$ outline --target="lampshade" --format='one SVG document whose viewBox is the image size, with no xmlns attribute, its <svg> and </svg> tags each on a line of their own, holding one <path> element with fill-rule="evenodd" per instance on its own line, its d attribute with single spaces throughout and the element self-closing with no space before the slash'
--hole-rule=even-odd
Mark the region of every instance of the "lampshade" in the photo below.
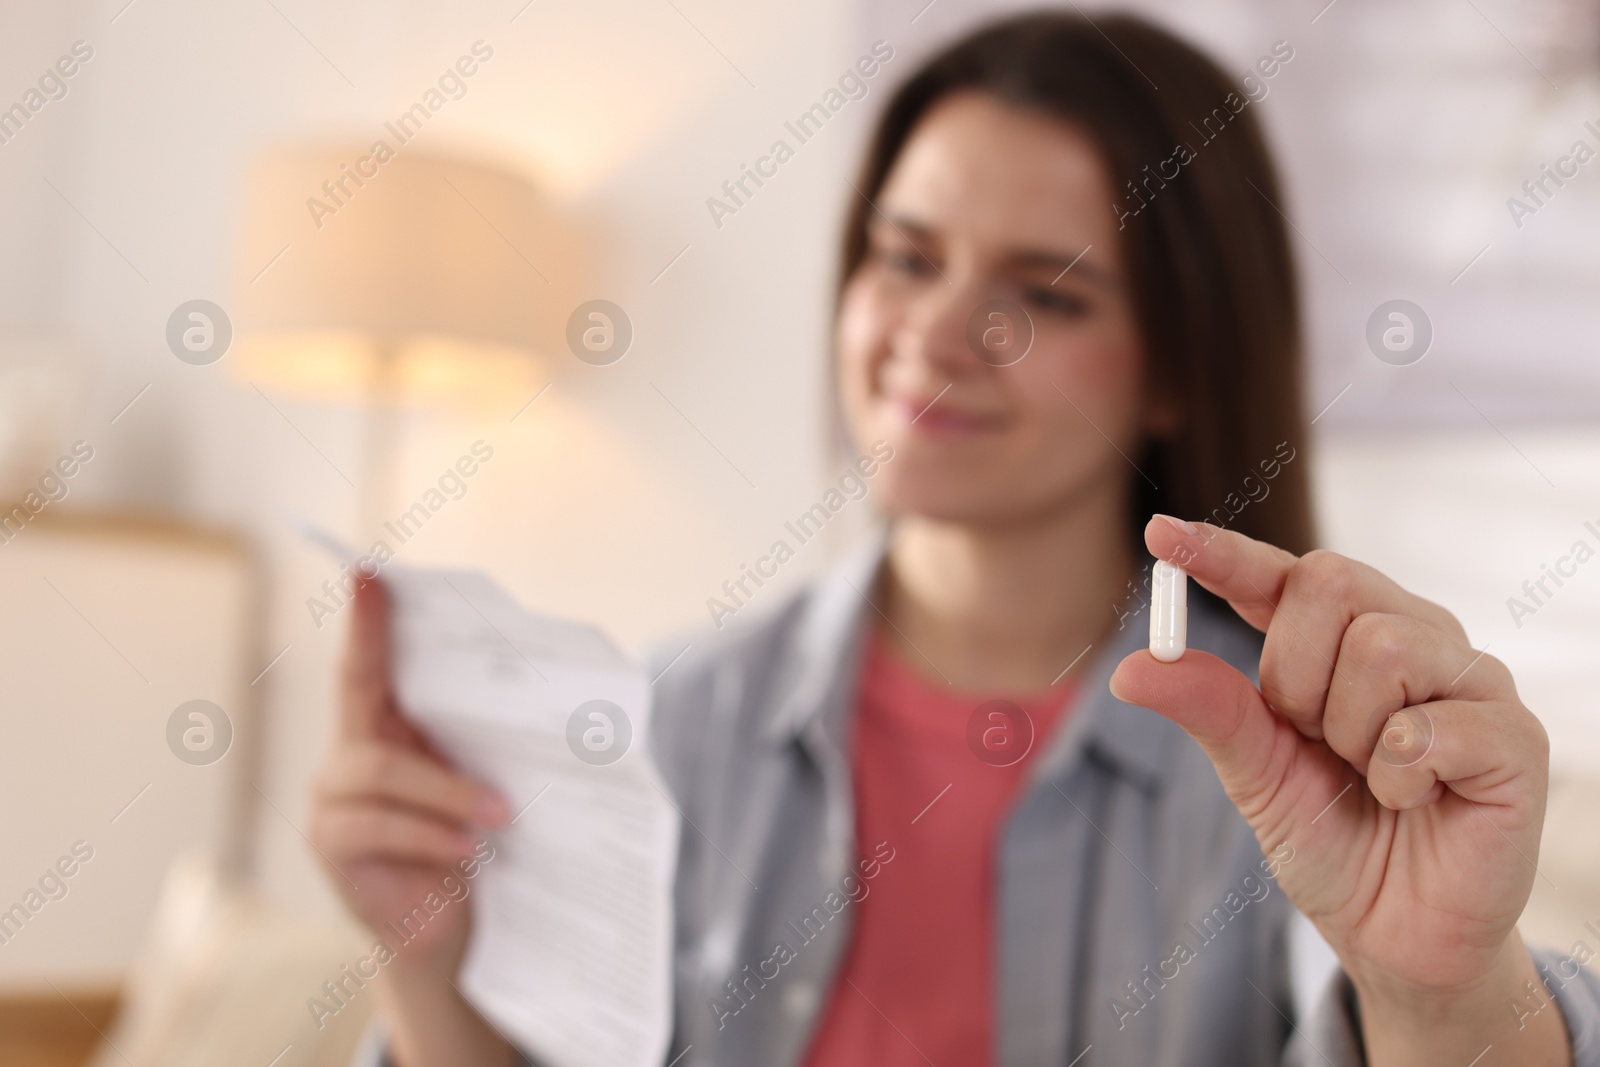
<svg viewBox="0 0 1600 1067">
<path fill-rule="evenodd" d="M 537 357 L 559 347 L 578 265 L 578 242 L 569 227 L 529 183 L 503 170 L 464 159 L 424 154 L 393 139 L 368 145 L 278 149 L 259 158 L 249 176 L 242 212 L 234 365 L 238 374 L 260 387 L 310 398 L 352 402 L 504 398 L 538 378 Z"/>
</svg>

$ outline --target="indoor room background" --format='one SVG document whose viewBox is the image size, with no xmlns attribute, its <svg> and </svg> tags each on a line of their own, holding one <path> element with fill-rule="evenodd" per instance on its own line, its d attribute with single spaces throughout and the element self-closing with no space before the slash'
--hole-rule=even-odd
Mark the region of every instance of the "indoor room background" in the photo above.
<svg viewBox="0 0 1600 1067">
<path fill-rule="evenodd" d="M 20 900 L 53 870 L 74 872 L 0 951 L 0 995 L 15 1019 L 48 1002 L 79 1004 L 114 1039 L 108 1004 L 140 994 L 181 1018 L 182 982 L 281 990 L 283 1029 L 306 1024 L 288 947 L 335 960 L 351 931 L 304 835 L 310 780 L 332 727 L 345 623 L 338 562 L 306 530 L 363 548 L 390 522 L 398 561 L 486 570 L 533 609 L 595 622 L 633 651 L 713 626 L 709 604 L 842 474 L 826 366 L 838 237 L 868 126 L 895 83 L 945 39 L 1015 5 L 969 0 L 838 0 L 782 5 L 703 0 L 475 0 L 460 4 L 109 0 L 78 5 L 7 4 L 0 17 L 0 392 L 0 492 L 41 504 L 0 535 L 0 793 L 5 813 L 0 909 Z M 1600 868 L 1589 815 L 1600 792 L 1600 567 L 1573 547 L 1600 543 L 1600 5 L 1588 0 L 1171 0 L 1129 4 L 1190 36 L 1257 89 L 1249 98 L 1276 144 L 1305 305 L 1319 536 L 1456 612 L 1476 645 L 1508 663 L 1552 739 L 1552 809 L 1528 929 L 1564 945 L 1600 916 Z M 258 341 L 270 326 L 294 326 L 330 293 L 371 300 L 346 342 L 416 316 L 417 364 L 374 387 L 371 358 L 330 376 Z M 279 946 L 282 972 L 254 974 L 195 963 L 182 894 L 223 894 L 240 905 L 233 936 Z M 750 600 L 770 603 L 825 566 L 874 520 L 870 496 L 852 503 Z M 186 760 L 175 711 L 193 700 L 221 710 L 230 740 L 216 762 Z M 593 300 L 625 335 L 617 358 L 579 359 L 570 323 Z M 263 1022 L 241 1062 L 317 1063 L 312 1043 Z M 438 268 L 425 291 L 385 304 L 382 269 L 412 255 Z M 422 351 L 509 308 L 503 330 L 456 361 Z M 439 257 L 419 245 L 437 211 L 477 253 Z M 404 237 L 390 250 L 354 239 L 363 209 Z M 793 125 L 832 92 L 844 102 L 797 137 Z M 448 191 L 404 177 L 436 164 L 458 178 Z M 782 138 L 793 152 L 746 177 Z M 102 1034 L 63 1038 L 88 1056 Z M 876 72 L 841 82 L 869 55 Z"/>
</svg>

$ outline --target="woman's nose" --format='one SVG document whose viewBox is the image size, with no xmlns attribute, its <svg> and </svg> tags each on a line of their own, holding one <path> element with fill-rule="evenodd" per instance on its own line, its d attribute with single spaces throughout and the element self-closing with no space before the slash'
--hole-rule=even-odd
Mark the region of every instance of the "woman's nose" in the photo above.
<svg viewBox="0 0 1600 1067">
<path fill-rule="evenodd" d="M 948 377 L 969 373 L 985 365 L 972 349 L 969 337 L 969 321 L 981 304 L 981 293 L 970 283 L 952 279 L 948 281 L 935 281 L 924 289 L 911 304 L 894 337 L 894 351 L 897 358 L 913 359 Z"/>
</svg>

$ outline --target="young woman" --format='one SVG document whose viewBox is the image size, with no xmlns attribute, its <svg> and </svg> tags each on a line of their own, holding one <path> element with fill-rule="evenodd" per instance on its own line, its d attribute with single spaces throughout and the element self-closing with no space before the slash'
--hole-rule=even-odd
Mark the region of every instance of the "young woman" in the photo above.
<svg viewBox="0 0 1600 1067">
<path fill-rule="evenodd" d="M 1600 1062 L 1600 984 L 1522 946 L 1515 925 L 1532 885 L 1546 790 L 1547 739 L 1499 662 L 1474 650 L 1454 617 L 1359 563 L 1311 548 L 1295 285 L 1277 182 L 1244 91 L 1188 46 L 1135 19 L 1036 14 L 984 28 L 931 61 L 893 96 L 871 143 L 846 230 L 834 362 L 845 425 L 890 521 L 881 536 L 785 604 L 703 639 L 657 683 L 653 752 L 685 816 L 676 885 L 675 1064 L 770 1065 L 1560 1064 Z M 504 802 L 439 762 L 390 695 L 382 587 L 360 594 L 343 694 L 343 725 L 317 792 L 312 834 L 357 915 L 375 927 L 405 911 L 507 813 Z M 384 969 L 382 1009 L 391 1061 L 404 1067 L 511 1064 L 518 1056 L 455 992 L 468 914 L 452 907 Z M 1164 664 L 1146 650 L 1149 557 L 1180 561 L 1204 592 L 1191 597 L 1188 654 Z M 1310 1018 L 1295 1018 L 1285 957 L 1291 902 L 1312 921 L 1343 964 Z"/>
</svg>

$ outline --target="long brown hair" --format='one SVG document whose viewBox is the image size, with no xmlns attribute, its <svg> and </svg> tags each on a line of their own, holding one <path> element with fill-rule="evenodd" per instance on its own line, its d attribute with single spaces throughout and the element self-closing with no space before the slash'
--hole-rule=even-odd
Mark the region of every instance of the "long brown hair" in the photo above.
<svg viewBox="0 0 1600 1067">
<path fill-rule="evenodd" d="M 1176 437 L 1146 442 L 1137 465 L 1159 488 L 1130 472 L 1138 488 L 1129 530 L 1138 531 L 1153 511 L 1213 522 L 1300 554 L 1313 548 L 1301 362 L 1300 313 L 1279 183 L 1259 125 L 1242 88 L 1195 48 L 1144 20 L 1122 14 L 1095 19 L 1045 10 L 1009 18 L 978 29 L 926 62 L 889 100 L 870 141 L 846 222 L 838 297 L 865 257 L 871 205 L 917 122 L 940 98 L 957 91 L 981 90 L 1011 105 L 1061 119 L 1088 131 L 1098 145 L 1120 199 L 1106 208 L 1119 218 L 1133 304 L 1151 371 L 1169 385 L 1183 415 Z M 1178 145 L 1189 146 L 1189 158 L 1173 178 L 1168 170 Z"/>
</svg>

